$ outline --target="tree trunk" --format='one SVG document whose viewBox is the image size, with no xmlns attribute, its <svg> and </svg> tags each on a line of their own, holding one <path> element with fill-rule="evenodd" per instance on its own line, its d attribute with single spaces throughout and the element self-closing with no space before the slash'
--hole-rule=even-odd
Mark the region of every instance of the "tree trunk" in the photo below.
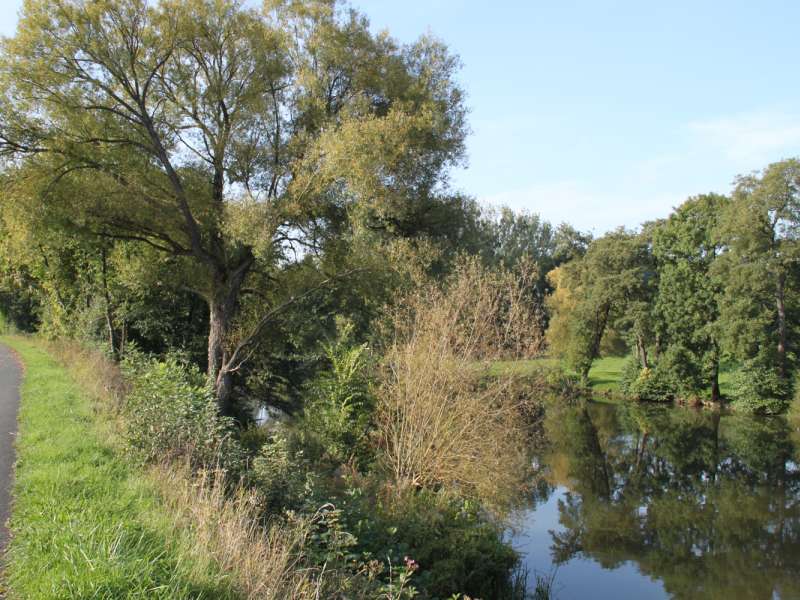
<svg viewBox="0 0 800 600">
<path fill-rule="evenodd" d="M 649 364 L 648 360 L 647 349 L 643 339 L 641 335 L 637 335 L 637 349 L 639 356 L 642 368 L 647 369 L 649 368 Z"/>
<path fill-rule="evenodd" d="M 712 369 L 711 380 L 711 403 L 720 403 L 719 371 L 719 363 L 715 362 Z"/>
<path fill-rule="evenodd" d="M 786 366 L 786 352 L 787 332 L 786 321 L 785 298 L 785 274 L 781 273 L 778 278 L 776 290 L 776 300 L 778 323 L 778 345 L 777 349 L 778 353 L 778 366 L 780 377 L 785 380 L 787 375 Z"/>
<path fill-rule="evenodd" d="M 209 299 L 208 376 L 213 385 L 220 415 L 234 416 L 232 401 L 232 373 L 238 366 L 231 364 L 230 347 L 232 340 L 230 339 L 231 329 L 239 309 L 239 302 L 242 285 L 254 261 L 253 253 L 247 252 L 235 268 L 230 269 L 223 273 L 218 272 L 213 281 L 213 289 Z"/>
<path fill-rule="evenodd" d="M 107 251 L 104 245 L 101 250 L 101 270 L 104 301 L 104 310 L 110 350 L 112 355 L 115 360 L 121 360 L 121 345 L 118 343 L 114 326 L 114 321 L 112 301 L 108 285 Z"/>
<path fill-rule="evenodd" d="M 229 337 L 232 316 L 232 307 L 223 299 L 216 298 L 209 301 L 208 371 L 208 376 L 213 385 L 219 411 L 222 415 L 231 416 L 233 412 L 231 402 L 232 378 L 227 361 L 227 341 Z"/>
</svg>

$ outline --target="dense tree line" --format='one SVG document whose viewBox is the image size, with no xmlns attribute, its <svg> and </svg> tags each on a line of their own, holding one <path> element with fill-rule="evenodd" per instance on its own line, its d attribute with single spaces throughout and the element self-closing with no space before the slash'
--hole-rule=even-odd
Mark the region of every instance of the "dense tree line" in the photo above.
<svg viewBox="0 0 800 600">
<path fill-rule="evenodd" d="M 322 1 L 269 3 L 263 11 L 245 10 L 235 3 L 165 2 L 150 8 L 145 2 L 67 3 L 27 2 L 17 35 L 3 43 L 0 147 L 4 193 L 0 269 L 3 312 L 23 328 L 38 328 L 50 334 L 102 339 L 119 359 L 129 343 L 157 353 L 179 349 L 210 375 L 222 413 L 240 414 L 252 397 L 290 408 L 295 392 L 314 371 L 320 342 L 334 334 L 337 320 L 352 322 L 356 339 L 367 340 L 382 309 L 408 287 L 447 273 L 460 253 L 475 254 L 493 268 L 512 270 L 526 262 L 536 270 L 527 292 L 549 326 L 550 347 L 585 378 L 594 359 L 608 351 L 634 354 L 625 384 L 635 396 L 720 399 L 720 370 L 731 365 L 740 373 L 739 397 L 784 400 L 791 394 L 797 323 L 798 162 L 790 160 L 772 165 L 762 173 L 739 178 L 731 197 L 711 194 L 690 198 L 666 219 L 644 224 L 639 231 L 616 230 L 595 240 L 565 224 L 556 227 L 531 214 L 489 210 L 448 188 L 448 169 L 463 160 L 466 129 L 463 95 L 453 76 L 459 64 L 442 43 L 427 37 L 404 47 L 385 34 L 372 34 L 365 17 L 336 3 Z"/>
<path fill-rule="evenodd" d="M 552 350 L 565 356 L 574 369 L 585 379 L 593 360 L 601 354 L 603 340 L 624 338 L 625 348 L 635 354 L 623 383 L 632 395 L 646 399 L 721 400 L 719 380 L 723 366 L 735 372 L 732 396 L 742 406 L 755 410 L 780 411 L 791 395 L 797 358 L 794 340 L 800 324 L 797 301 L 800 282 L 800 161 L 787 160 L 767 166 L 762 172 L 739 178 L 730 197 L 710 193 L 690 198 L 665 219 L 644 224 L 639 231 L 617 230 L 593 241 L 583 257 L 564 266 L 549 275 L 558 289 L 548 301 L 554 314 L 550 334 Z"/>
<path fill-rule="evenodd" d="M 263 11 L 242 9 L 236 2 L 182 2 L 26 3 L 16 36 L 3 41 L 0 120 L 0 154 L 3 160 L 2 261 L 3 311 L 25 328 L 38 328 L 49 334 L 104 339 L 118 359 L 131 342 L 148 351 L 182 350 L 210 375 L 222 413 L 237 414 L 252 395 L 286 406 L 292 391 L 311 373 L 319 341 L 334 333 L 336 317 L 354 322 L 357 337 L 367 339 L 373 319 L 406 285 L 446 273 L 459 253 L 480 254 L 489 265 L 512 269 L 525 257 L 538 267 L 530 302 L 540 302 L 550 290 L 544 274 L 585 248 L 588 238 L 568 226 L 554 227 L 534 215 L 488 214 L 474 200 L 449 191 L 448 169 L 463 160 L 466 128 L 463 94 L 453 78 L 459 63 L 438 40 L 427 37 L 404 47 L 385 34 L 372 34 L 365 17 L 333 1 L 268 2 Z"/>
</svg>

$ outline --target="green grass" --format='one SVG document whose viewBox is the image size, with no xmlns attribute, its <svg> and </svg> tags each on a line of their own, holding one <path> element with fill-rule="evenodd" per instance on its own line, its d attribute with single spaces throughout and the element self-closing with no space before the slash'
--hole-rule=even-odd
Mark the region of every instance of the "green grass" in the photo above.
<svg viewBox="0 0 800 600">
<path fill-rule="evenodd" d="M 619 383 L 627 357 L 604 357 L 594 361 L 589 373 L 589 384 L 592 390 L 598 392 L 619 392 Z M 506 361 L 498 361 L 492 364 L 489 370 L 490 374 L 496 376 L 502 374 L 532 375 L 542 368 L 558 367 L 561 363 L 555 358 L 539 358 L 530 360 Z M 724 366 L 719 374 L 720 388 L 723 397 L 729 396 L 737 370 L 735 366 Z"/>
<path fill-rule="evenodd" d="M 595 360 L 589 373 L 589 384 L 594 391 L 617 391 L 620 377 L 626 360 L 626 357 L 606 357 Z M 530 360 L 508 361 L 498 361 L 492 364 L 489 371 L 490 375 L 510 374 L 521 375 L 532 375 L 542 368 L 549 368 L 561 366 L 560 361 L 554 358 L 539 358 Z"/>
<path fill-rule="evenodd" d="M 13 492 L 15 502 L 11 522 L 13 537 L 9 550 L 7 570 L 8 597 L 29 600 L 64 598 L 101 599 L 143 599 L 234 598 L 225 580 L 212 563 L 190 552 L 189 543 L 161 507 L 159 498 L 146 476 L 124 460 L 104 429 L 102 419 L 95 414 L 90 401 L 70 377 L 34 340 L 18 337 L 5 337 L 1 339 L 16 350 L 27 367 L 22 387 L 17 472 Z"/>
<path fill-rule="evenodd" d="M 589 384 L 594 391 L 603 392 L 608 391 L 615 392 L 619 390 L 619 383 L 627 357 L 604 357 L 594 361 L 589 372 Z"/>
</svg>

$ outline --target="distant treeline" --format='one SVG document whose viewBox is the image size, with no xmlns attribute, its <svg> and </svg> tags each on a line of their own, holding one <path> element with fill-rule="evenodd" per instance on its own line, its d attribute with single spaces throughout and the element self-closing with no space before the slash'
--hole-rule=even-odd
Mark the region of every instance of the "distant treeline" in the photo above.
<svg viewBox="0 0 800 600">
<path fill-rule="evenodd" d="M 734 371 L 731 398 L 740 408 L 764 412 L 782 411 L 792 394 L 800 314 L 800 161 L 788 160 L 769 165 L 763 172 L 737 178 L 732 195 L 706 194 L 692 197 L 674 210 L 668 218 L 643 224 L 638 232 L 619 229 L 593 241 L 584 256 L 550 272 L 549 280 L 556 290 L 547 300 L 552 316 L 548 336 L 552 351 L 563 356 L 585 378 L 594 358 L 620 347 L 634 354 L 623 376 L 622 389 L 633 396 L 649 400 L 721 401 L 719 379 L 722 366 Z"/>
</svg>

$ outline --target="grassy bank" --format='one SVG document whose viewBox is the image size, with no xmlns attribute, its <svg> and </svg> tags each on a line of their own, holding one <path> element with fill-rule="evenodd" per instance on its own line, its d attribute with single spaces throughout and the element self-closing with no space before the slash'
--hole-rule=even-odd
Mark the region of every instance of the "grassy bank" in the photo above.
<svg viewBox="0 0 800 600">
<path fill-rule="evenodd" d="M 594 361 L 589 374 L 589 384 L 595 392 L 618 391 L 619 382 L 626 359 L 622 357 L 604 357 Z M 544 368 L 555 368 L 561 366 L 560 360 L 552 358 L 538 358 L 538 359 L 514 361 L 499 361 L 493 364 L 490 372 L 495 375 L 510 373 L 521 375 L 531 375 Z"/>
<path fill-rule="evenodd" d="M 619 385 L 627 357 L 612 357 L 597 358 L 593 363 L 589 373 L 589 385 L 593 391 L 601 393 L 609 392 L 613 394 L 619 391 Z M 512 373 L 520 375 L 531 375 L 544 368 L 554 368 L 562 366 L 561 362 L 552 358 L 538 358 L 538 359 L 514 361 L 499 361 L 493 364 L 490 372 L 493 374 Z M 724 366 L 720 373 L 720 388 L 723 396 L 729 396 L 733 390 L 736 368 L 729 366 Z"/>
<path fill-rule="evenodd" d="M 22 337 L 4 337 L 0 340 L 16 350 L 26 366 L 19 417 L 18 460 L 11 525 L 13 536 L 8 555 L 7 578 L 9 597 L 29 600 L 63 598 L 117 599 L 124 598 L 171 599 L 194 598 L 233 598 L 227 580 L 210 560 L 191 551 L 191 543 L 175 527 L 152 483 L 124 460 L 111 438 L 102 416 L 93 411 L 92 402 L 58 363 L 36 342 Z"/>
</svg>

